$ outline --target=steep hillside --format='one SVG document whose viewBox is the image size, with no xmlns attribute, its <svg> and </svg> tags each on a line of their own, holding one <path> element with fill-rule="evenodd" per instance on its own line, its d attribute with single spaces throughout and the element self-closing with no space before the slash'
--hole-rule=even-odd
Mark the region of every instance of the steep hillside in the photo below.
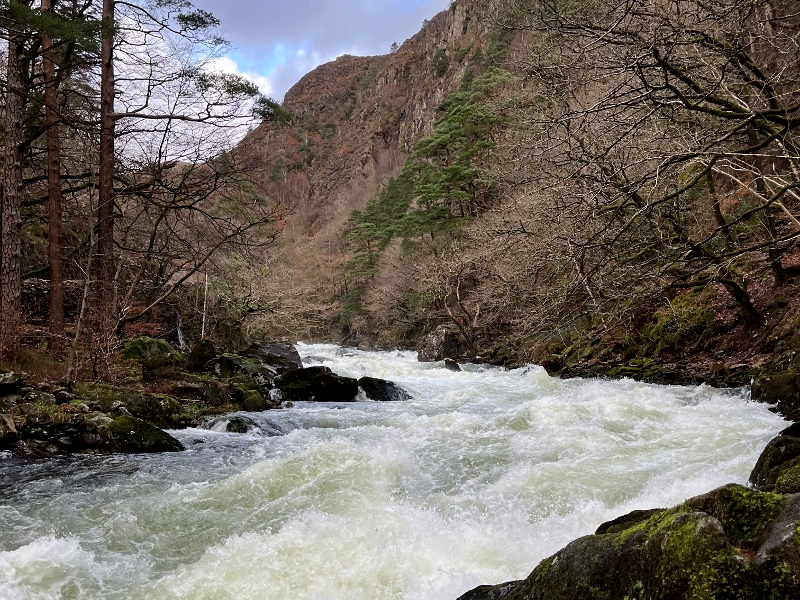
<svg viewBox="0 0 800 600">
<path fill-rule="evenodd" d="M 369 198 L 401 170 L 413 145 L 434 130 L 437 106 L 451 93 L 458 90 L 473 55 L 487 51 L 487 29 L 481 17 L 484 3 L 478 0 L 462 0 L 424 24 L 421 31 L 391 55 L 371 57 L 344 56 L 309 73 L 287 92 L 283 106 L 294 116 L 291 125 L 266 124 L 253 131 L 238 148 L 239 153 L 249 158 L 266 193 L 293 207 L 292 215 L 282 225 L 283 247 L 267 271 L 258 272 L 259 293 L 274 300 L 274 310 L 256 324 L 276 337 L 324 337 L 330 335 L 340 302 L 348 287 L 343 268 L 347 251 L 341 229 L 353 210 L 362 209 Z"/>
</svg>

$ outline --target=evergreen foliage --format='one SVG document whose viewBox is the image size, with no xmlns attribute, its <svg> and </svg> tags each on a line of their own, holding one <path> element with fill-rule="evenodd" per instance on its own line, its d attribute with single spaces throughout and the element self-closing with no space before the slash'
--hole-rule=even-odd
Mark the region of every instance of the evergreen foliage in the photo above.
<svg viewBox="0 0 800 600">
<path fill-rule="evenodd" d="M 494 185 L 482 168 L 485 156 L 495 148 L 495 134 L 505 121 L 504 113 L 490 102 L 496 91 L 511 80 L 511 75 L 502 69 L 490 68 L 486 73 L 461 90 L 447 97 L 437 109 L 441 116 L 433 134 L 422 140 L 415 146 L 401 173 L 368 202 L 364 211 L 354 211 L 345 227 L 353 258 L 345 266 L 351 281 L 365 281 L 379 271 L 381 254 L 394 238 L 402 238 L 405 253 L 412 253 L 418 248 L 421 240 L 452 234 L 487 208 L 495 195 Z"/>
</svg>

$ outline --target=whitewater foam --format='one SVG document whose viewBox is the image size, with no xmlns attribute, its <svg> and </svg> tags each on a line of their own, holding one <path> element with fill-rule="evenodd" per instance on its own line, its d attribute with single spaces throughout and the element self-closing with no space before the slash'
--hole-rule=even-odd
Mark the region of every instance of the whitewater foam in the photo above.
<svg viewBox="0 0 800 600">
<path fill-rule="evenodd" d="M 187 452 L 169 455 L 88 458 L 21 465 L 15 461 L 0 462 L 0 499 L 0 570 L 1 598 L 197 598 L 348 600 L 455 598 L 473 586 L 524 577 L 541 560 L 602 522 L 636 509 L 670 506 L 725 483 L 744 483 L 764 444 L 786 424 L 764 406 L 750 401 L 746 391 L 724 392 L 705 387 L 663 387 L 628 381 L 558 381 L 537 366 L 510 371 L 471 364 L 457 374 L 436 363 L 420 364 L 410 352 L 367 353 L 329 345 L 300 345 L 299 352 L 345 376 L 375 376 L 395 381 L 415 396 L 413 401 L 398 403 L 359 402 L 339 405 L 299 403 L 290 409 L 245 415 L 259 426 L 244 435 L 224 433 L 228 418 L 210 422 L 210 428 L 174 432 L 187 446 Z"/>
</svg>

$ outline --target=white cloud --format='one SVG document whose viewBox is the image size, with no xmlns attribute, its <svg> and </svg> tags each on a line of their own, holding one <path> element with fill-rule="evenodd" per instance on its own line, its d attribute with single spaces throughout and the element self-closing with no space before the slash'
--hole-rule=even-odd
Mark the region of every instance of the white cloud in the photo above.
<svg viewBox="0 0 800 600">
<path fill-rule="evenodd" d="M 251 71 L 244 72 L 240 71 L 237 62 L 228 56 L 213 59 L 208 66 L 208 71 L 226 73 L 240 76 L 256 85 L 261 93 L 267 96 L 271 96 L 274 92 L 274 88 L 269 78 Z"/>
</svg>

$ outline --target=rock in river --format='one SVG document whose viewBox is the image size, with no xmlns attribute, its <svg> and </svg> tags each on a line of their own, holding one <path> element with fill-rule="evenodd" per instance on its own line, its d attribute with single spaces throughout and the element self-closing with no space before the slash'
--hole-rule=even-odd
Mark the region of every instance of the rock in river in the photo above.
<svg viewBox="0 0 800 600">
<path fill-rule="evenodd" d="M 728 598 L 798 598 L 800 588 L 800 495 L 777 495 L 731 485 L 689 500 L 676 508 L 660 511 L 642 511 L 601 527 L 597 534 L 580 538 L 538 565 L 525 581 L 475 588 L 459 600 L 582 600 L 653 599 L 668 600 Z"/>
<path fill-rule="evenodd" d="M 393 382 L 381 379 L 369 377 L 363 377 L 358 380 L 358 384 L 364 391 L 368 398 L 375 401 L 404 401 L 412 399 L 411 395 L 402 388 Z"/>
<path fill-rule="evenodd" d="M 287 372 L 275 380 L 275 385 L 292 401 L 343 402 L 354 402 L 358 392 L 358 383 L 356 379 L 342 377 L 333 373 L 328 367 L 320 366 L 315 366 Z"/>
</svg>

